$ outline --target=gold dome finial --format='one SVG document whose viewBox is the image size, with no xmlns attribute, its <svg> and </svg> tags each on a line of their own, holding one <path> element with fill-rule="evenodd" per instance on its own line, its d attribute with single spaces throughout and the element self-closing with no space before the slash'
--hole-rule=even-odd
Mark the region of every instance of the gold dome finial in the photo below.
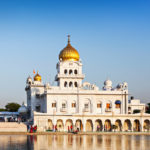
<svg viewBox="0 0 150 150">
<path fill-rule="evenodd" d="M 34 77 L 34 81 L 40 81 L 40 83 L 42 79 L 37 70 L 37 73 Z"/>
<path fill-rule="evenodd" d="M 70 35 L 68 35 L 68 43 L 66 47 L 60 52 L 59 56 L 59 60 L 66 61 L 79 61 L 80 57 L 78 52 L 75 48 L 71 46 L 70 41 Z"/>
</svg>

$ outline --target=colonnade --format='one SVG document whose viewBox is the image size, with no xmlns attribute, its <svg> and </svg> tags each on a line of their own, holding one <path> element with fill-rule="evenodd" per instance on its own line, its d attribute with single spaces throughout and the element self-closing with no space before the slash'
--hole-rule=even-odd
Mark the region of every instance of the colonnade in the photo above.
<svg viewBox="0 0 150 150">
<path fill-rule="evenodd" d="M 48 119 L 47 121 L 46 130 L 54 130 L 63 132 L 64 131 L 75 131 L 75 130 L 87 132 L 100 132 L 117 131 L 119 132 L 124 131 L 128 131 L 126 132 L 132 131 L 136 132 L 145 131 L 149 131 L 150 129 L 150 120 L 146 119 L 142 121 L 138 119 L 117 119 L 114 120 L 108 119 L 103 120 L 99 119 L 94 119 L 96 120 L 91 119 L 87 119 L 83 118 L 85 119 L 74 119 L 76 120 L 70 119 L 58 119 L 54 121 L 52 119 Z"/>
</svg>

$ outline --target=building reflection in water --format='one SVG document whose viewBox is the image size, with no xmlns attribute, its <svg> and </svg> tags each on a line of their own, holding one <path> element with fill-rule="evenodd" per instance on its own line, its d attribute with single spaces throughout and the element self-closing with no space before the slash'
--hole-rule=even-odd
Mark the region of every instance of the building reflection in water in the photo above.
<svg viewBox="0 0 150 150">
<path fill-rule="evenodd" d="M 112 149 L 119 150 L 142 150 L 149 150 L 150 144 L 150 136 L 146 136 L 124 135 L 49 135 L 45 136 L 37 136 L 37 141 L 34 142 L 34 149 L 36 150 L 45 149 L 50 150 L 48 149 L 54 150 L 58 149 L 65 150 L 101 150 L 108 150 Z M 43 142 L 43 146 L 42 144 Z"/>
<path fill-rule="evenodd" d="M 139 136 L 133 135 L 73 135 L 69 134 L 71 135 L 39 135 L 35 136 L 17 135 L 0 135 L 0 149 L 7 150 L 13 150 L 17 149 L 26 150 L 112 150 L 110 149 L 117 150 L 149 150 L 150 146 L 150 136 L 143 135 Z"/>
</svg>

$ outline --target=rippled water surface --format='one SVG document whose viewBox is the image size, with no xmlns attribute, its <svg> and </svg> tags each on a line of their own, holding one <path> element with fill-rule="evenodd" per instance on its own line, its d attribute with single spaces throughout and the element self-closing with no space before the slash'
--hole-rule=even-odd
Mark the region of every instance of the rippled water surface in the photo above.
<svg viewBox="0 0 150 150">
<path fill-rule="evenodd" d="M 150 136 L 142 135 L 91 135 L 39 135 L 35 136 L 19 135 L 0 135 L 0 150 L 150 150 Z"/>
</svg>

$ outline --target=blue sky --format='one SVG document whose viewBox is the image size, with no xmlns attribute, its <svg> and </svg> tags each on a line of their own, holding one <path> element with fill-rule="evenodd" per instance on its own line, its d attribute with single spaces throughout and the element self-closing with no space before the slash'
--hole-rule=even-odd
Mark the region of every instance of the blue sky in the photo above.
<svg viewBox="0 0 150 150">
<path fill-rule="evenodd" d="M 144 102 L 150 102 L 150 37 L 150 1 L 146 0 L 122 0 L 118 1 L 112 0 L 81 0 L 57 0 L 53 1 L 43 0 L 0 0 L 0 70 L 0 108 L 8 102 L 14 101 L 20 103 L 26 100 L 25 86 L 26 79 L 29 75 L 33 76 L 33 69 L 38 70 L 42 77 L 44 83 L 48 82 L 52 83 L 56 74 L 56 64 L 58 61 L 59 52 L 64 48 L 67 42 L 67 35 L 71 34 L 71 44 L 79 51 L 83 64 L 83 71 L 86 75 L 85 81 L 97 84 L 101 89 L 102 88 L 104 80 L 108 78 L 112 80 L 114 86 L 121 82 L 125 81 L 128 82 L 130 94 L 136 98 L 140 98 Z"/>
</svg>

